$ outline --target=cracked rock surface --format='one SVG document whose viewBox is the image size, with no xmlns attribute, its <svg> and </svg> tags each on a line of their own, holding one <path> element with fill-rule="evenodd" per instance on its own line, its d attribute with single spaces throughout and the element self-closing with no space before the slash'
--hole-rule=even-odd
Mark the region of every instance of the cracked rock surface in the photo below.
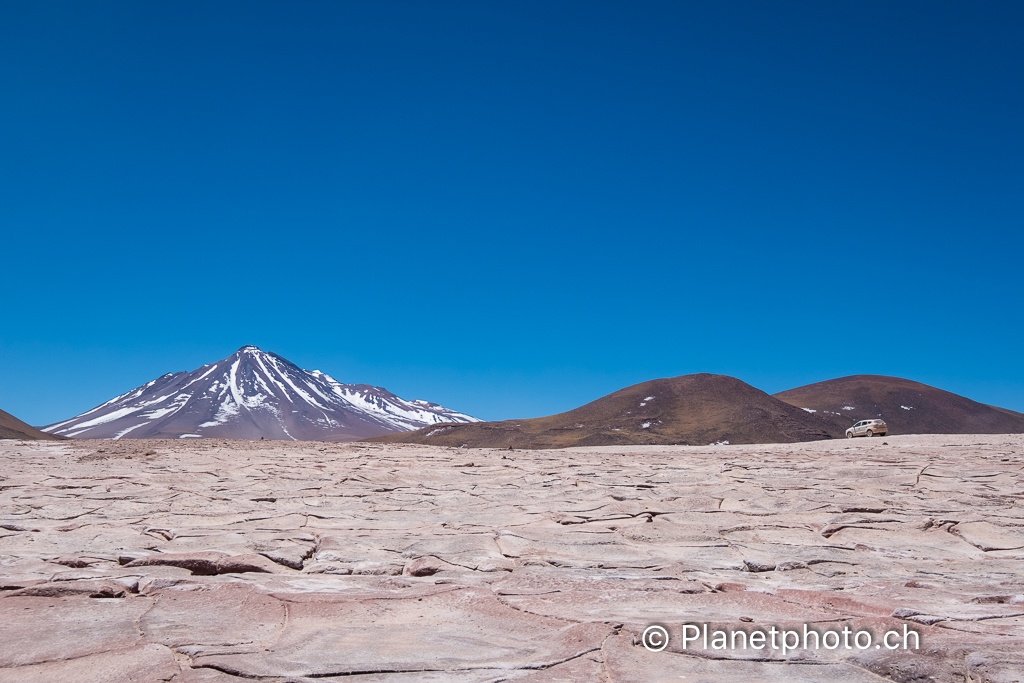
<svg viewBox="0 0 1024 683">
<path fill-rule="evenodd" d="M 227 683 L 244 681 L 451 682 L 848 681 L 1024 682 L 1024 437 L 1018 435 L 910 435 L 871 439 L 742 446 L 638 446 L 519 451 L 409 445 L 222 441 L 0 442 L 0 681 L 159 681 Z M 868 647 L 705 649 L 699 639 L 683 645 L 684 624 L 708 624 L 709 633 L 764 630 L 868 631 L 873 640 Z M 660 653 L 644 648 L 641 634 L 650 625 L 663 625 L 671 638 Z M 876 647 L 885 632 L 917 632 L 917 649 Z"/>
</svg>

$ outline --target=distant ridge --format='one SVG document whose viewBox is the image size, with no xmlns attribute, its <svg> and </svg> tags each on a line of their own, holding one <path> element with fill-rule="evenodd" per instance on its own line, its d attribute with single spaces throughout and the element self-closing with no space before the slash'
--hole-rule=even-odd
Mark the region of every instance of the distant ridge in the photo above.
<svg viewBox="0 0 1024 683">
<path fill-rule="evenodd" d="M 374 442 L 433 444 L 443 446 L 538 448 L 641 444 L 677 444 L 706 445 L 719 442 L 740 443 L 798 442 L 832 438 L 831 424 L 819 417 L 777 399 L 733 377 L 703 373 L 648 381 L 625 388 L 571 411 L 541 418 L 455 425 L 439 425 L 406 433 L 388 435 L 369 439 Z"/>
<path fill-rule="evenodd" d="M 222 438 L 350 441 L 388 433 L 405 431 L 442 422 L 473 422 L 477 419 L 426 401 L 403 399 L 382 388 L 364 384 L 344 384 L 319 371 L 305 371 L 277 354 L 264 352 L 255 346 L 243 346 L 233 355 L 190 372 L 169 373 L 71 419 L 58 422 L 45 428 L 63 436 L 94 439 L 215 437 Z"/>
<path fill-rule="evenodd" d="M 890 434 L 963 434 L 1024 433 L 1024 414 L 980 403 L 959 395 L 921 383 L 896 377 L 873 375 L 854 375 L 811 384 L 774 394 L 776 398 L 814 413 L 831 423 L 833 436 L 842 436 L 846 428 L 861 419 L 880 417 L 886 421 Z"/>
<path fill-rule="evenodd" d="M 0 439 L 46 440 L 54 440 L 60 438 L 52 434 L 47 433 L 25 423 L 7 412 L 0 410 Z"/>
</svg>

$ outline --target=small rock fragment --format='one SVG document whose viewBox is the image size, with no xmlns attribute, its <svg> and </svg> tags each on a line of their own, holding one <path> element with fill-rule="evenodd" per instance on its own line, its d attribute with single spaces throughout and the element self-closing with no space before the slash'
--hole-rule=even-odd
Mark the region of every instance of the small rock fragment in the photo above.
<svg viewBox="0 0 1024 683">
<path fill-rule="evenodd" d="M 778 564 L 775 568 L 776 571 L 789 571 L 797 569 L 803 569 L 807 568 L 806 563 L 799 561 L 786 561 Z"/>
<path fill-rule="evenodd" d="M 941 621 L 945 621 L 946 617 L 925 614 L 913 609 L 903 608 L 898 608 L 892 612 L 891 617 L 903 619 L 926 625 L 931 625 Z"/>
<path fill-rule="evenodd" d="M 303 568 L 304 561 L 312 554 L 312 547 L 305 548 L 300 546 L 286 546 L 259 553 L 261 555 L 276 563 L 289 568 L 299 570 Z"/>
<path fill-rule="evenodd" d="M 442 569 L 440 561 L 433 557 L 426 556 L 412 560 L 405 565 L 404 572 L 407 575 L 417 577 L 432 576 Z"/>
<path fill-rule="evenodd" d="M 745 571 L 759 573 L 772 571 L 776 569 L 776 564 L 764 561 L 754 560 L 744 560 Z"/>
<path fill-rule="evenodd" d="M 714 586 L 714 589 L 719 592 L 731 592 L 746 591 L 746 586 L 743 584 L 727 582 L 723 582 Z"/>
<path fill-rule="evenodd" d="M 90 562 L 81 558 L 73 557 L 59 557 L 48 561 L 72 568 L 86 568 L 91 564 Z"/>
</svg>

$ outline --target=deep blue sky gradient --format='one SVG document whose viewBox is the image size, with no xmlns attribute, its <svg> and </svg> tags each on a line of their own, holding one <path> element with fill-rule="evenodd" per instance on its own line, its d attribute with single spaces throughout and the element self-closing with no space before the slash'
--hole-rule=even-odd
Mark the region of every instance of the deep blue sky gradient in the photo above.
<svg viewBox="0 0 1024 683">
<path fill-rule="evenodd" d="M 69 417 L 166 372 L 193 369 L 251 343 L 346 382 L 366 382 L 491 419 L 537 416 L 566 410 L 637 381 L 702 371 L 730 374 L 770 392 L 847 374 L 874 373 L 906 377 L 1024 412 L 1024 236 L 1024 4 L 1017 2 L 675 2 L 69 3 L 11 1 L 0 7 L 0 407 L 38 425 Z"/>
</svg>

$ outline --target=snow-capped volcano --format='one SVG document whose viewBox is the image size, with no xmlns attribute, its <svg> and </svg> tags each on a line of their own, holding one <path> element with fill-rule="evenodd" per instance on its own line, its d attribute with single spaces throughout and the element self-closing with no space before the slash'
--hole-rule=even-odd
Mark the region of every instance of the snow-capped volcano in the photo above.
<svg viewBox="0 0 1024 683">
<path fill-rule="evenodd" d="M 439 423 L 478 422 L 476 418 L 422 400 L 405 400 L 381 388 L 363 384 L 344 384 L 319 371 L 305 371 L 278 355 L 262 351 L 255 346 L 245 346 L 229 357 L 191 372 L 169 373 L 78 416 L 43 428 L 50 433 L 77 438 L 169 438 L 202 437 L 347 441 L 417 429 Z"/>
</svg>

